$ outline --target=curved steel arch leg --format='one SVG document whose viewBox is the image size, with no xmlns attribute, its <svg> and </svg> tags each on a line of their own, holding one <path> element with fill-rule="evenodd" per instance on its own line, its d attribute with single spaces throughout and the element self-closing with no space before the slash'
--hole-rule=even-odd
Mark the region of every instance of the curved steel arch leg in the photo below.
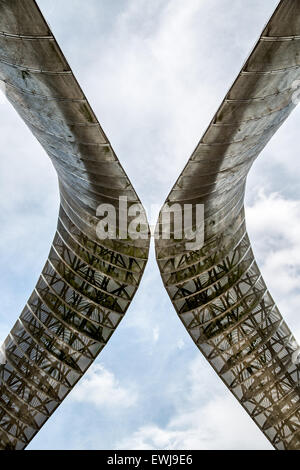
<svg viewBox="0 0 300 470">
<path fill-rule="evenodd" d="M 19 318 L 5 341 L 3 351 L 5 359 L 0 367 L 0 449 L 24 449 L 30 441 L 82 376 L 105 345 L 124 315 L 137 289 L 147 261 L 149 245 L 148 227 L 145 222 L 147 235 L 145 239 L 99 240 L 96 231 L 98 220 L 96 216 L 97 207 L 101 204 L 110 204 L 116 211 L 116 226 L 119 220 L 119 197 L 127 198 L 128 206 L 140 202 L 87 100 L 34 0 L 0 0 L 0 78 L 4 84 L 7 97 L 50 157 L 58 175 L 61 200 L 57 229 L 47 261 L 35 288 Z"/>
<path fill-rule="evenodd" d="M 177 241 L 175 231 L 171 240 L 165 240 L 162 236 L 156 240 L 156 255 L 163 281 L 178 315 L 195 343 L 221 378 L 276 449 L 300 449 L 300 369 L 297 343 L 277 308 L 263 280 L 253 254 L 246 229 L 244 214 L 244 197 L 246 178 L 253 162 L 270 139 L 295 107 L 295 81 L 299 78 L 300 62 L 300 0 L 282 0 L 267 25 L 254 49 L 180 176 L 167 198 L 168 205 L 177 204 L 175 211 L 184 212 L 184 204 L 204 204 L 204 243 L 201 249 L 191 251 L 186 248 L 187 238 Z M 157 230 L 166 229 L 162 210 L 158 222 Z M 191 228 L 196 228 L 195 219 Z"/>
</svg>

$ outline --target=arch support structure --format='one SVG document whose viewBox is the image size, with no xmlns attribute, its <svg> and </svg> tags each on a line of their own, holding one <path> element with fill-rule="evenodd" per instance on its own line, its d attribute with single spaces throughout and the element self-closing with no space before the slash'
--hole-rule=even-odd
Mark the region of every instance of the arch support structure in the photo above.
<svg viewBox="0 0 300 470">
<path fill-rule="evenodd" d="M 204 230 L 204 242 L 201 248 L 192 251 L 186 248 L 187 239 L 177 240 L 175 236 L 170 240 L 158 238 L 156 242 L 156 256 L 164 284 L 178 315 L 195 343 L 223 381 L 276 449 L 300 449 L 300 370 L 298 348 L 296 341 L 277 308 L 267 288 L 256 263 L 246 229 L 244 210 L 244 197 L 247 174 L 256 158 L 297 104 L 299 93 L 300 47 L 300 0 L 282 0 L 264 30 L 259 40 L 167 198 L 167 204 L 179 204 L 184 213 L 184 204 L 204 205 L 203 227 L 196 227 L 194 219 L 192 229 Z M 162 213 L 159 218 L 157 229 L 164 228 Z"/>
<path fill-rule="evenodd" d="M 24 449 L 85 372 L 105 345 L 123 317 L 137 289 L 148 257 L 149 237 L 133 240 L 129 238 L 98 239 L 96 209 L 102 204 L 108 204 L 116 212 L 115 229 L 118 236 L 118 223 L 120 218 L 119 197 L 125 198 L 129 206 L 140 202 L 131 184 L 49 28 L 34 0 L 0 0 L 0 77 L 7 97 L 49 156 L 57 172 L 61 199 L 57 228 L 48 258 L 36 286 L 25 307 L 4 343 L 0 368 L 0 449 Z"/>
</svg>

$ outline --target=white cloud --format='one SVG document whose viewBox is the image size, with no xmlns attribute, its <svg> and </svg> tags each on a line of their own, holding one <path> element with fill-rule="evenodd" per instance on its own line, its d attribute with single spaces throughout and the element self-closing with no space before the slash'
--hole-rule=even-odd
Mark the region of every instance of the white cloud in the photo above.
<svg viewBox="0 0 300 470">
<path fill-rule="evenodd" d="M 202 357 L 198 357 L 187 369 L 185 390 L 173 391 L 173 403 L 175 407 L 174 415 L 165 426 L 154 423 L 146 424 L 118 443 L 116 448 L 125 449 L 197 449 L 201 450 L 218 449 L 271 449 L 270 445 L 264 436 L 258 432 L 256 426 L 230 393 L 221 382 L 217 387 L 211 378 L 211 371 Z"/>
<path fill-rule="evenodd" d="M 156 326 L 153 330 L 153 341 L 156 343 L 158 341 L 159 337 L 159 327 Z"/>
<path fill-rule="evenodd" d="M 120 384 L 112 372 L 108 371 L 101 365 L 94 364 L 89 370 L 71 394 L 71 400 L 82 403 L 90 404 L 105 411 L 105 409 L 116 410 L 126 409 L 136 404 L 138 398 L 137 394 L 136 387 L 132 385 L 126 387 Z"/>
</svg>

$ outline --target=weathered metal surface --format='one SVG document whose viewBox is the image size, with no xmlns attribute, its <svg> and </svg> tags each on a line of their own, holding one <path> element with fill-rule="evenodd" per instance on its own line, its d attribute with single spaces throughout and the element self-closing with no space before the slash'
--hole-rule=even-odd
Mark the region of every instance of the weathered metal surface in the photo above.
<svg viewBox="0 0 300 470">
<path fill-rule="evenodd" d="M 0 0 L 0 78 L 5 87 L 7 97 L 49 155 L 58 174 L 61 202 L 57 229 L 48 259 L 36 286 L 22 313 L 4 343 L 6 363 L 0 366 L 0 449 L 24 449 L 33 437 L 78 381 L 105 345 L 124 315 L 138 287 L 148 256 L 149 240 L 99 240 L 96 235 L 96 208 L 103 203 L 112 204 L 118 212 L 118 196 L 127 196 L 129 205 L 139 200 L 98 121 L 34 0 Z"/>
<path fill-rule="evenodd" d="M 276 449 L 300 449 L 300 367 L 295 354 L 298 347 L 292 334 L 282 317 L 266 287 L 254 258 L 246 229 L 244 213 L 244 198 L 246 178 L 253 162 L 294 108 L 295 80 L 299 80 L 300 62 L 300 0 L 282 0 L 279 4 L 253 51 L 226 97 L 165 202 L 182 204 L 186 203 L 205 204 L 205 242 L 201 250 L 187 251 L 185 245 L 186 241 L 157 239 L 156 244 L 156 255 L 164 284 L 179 316 L 195 343 L 221 378 Z M 159 225 L 163 222 L 160 214 Z"/>
</svg>

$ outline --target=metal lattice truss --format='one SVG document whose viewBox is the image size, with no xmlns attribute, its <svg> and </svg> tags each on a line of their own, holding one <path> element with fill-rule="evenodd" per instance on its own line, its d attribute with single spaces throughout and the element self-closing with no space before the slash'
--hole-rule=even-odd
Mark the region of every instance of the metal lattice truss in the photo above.
<svg viewBox="0 0 300 470">
<path fill-rule="evenodd" d="M 29 442 L 82 376 L 105 345 L 123 317 L 138 287 L 148 256 L 149 240 L 99 240 L 96 235 L 96 210 L 100 203 L 110 203 L 118 210 L 119 196 L 127 196 L 129 205 L 139 201 L 133 188 L 76 80 L 69 66 L 34 0 L 0 0 L 0 78 L 4 84 L 7 97 L 48 154 L 58 174 L 61 202 L 57 229 L 48 259 L 35 288 L 23 311 L 4 343 L 5 364 L 0 365 L 0 449 L 24 449 Z"/>
<path fill-rule="evenodd" d="M 177 203 L 182 210 L 185 204 L 205 204 L 205 241 L 201 250 L 187 251 L 185 245 L 186 240 L 165 240 L 161 237 L 156 243 L 156 254 L 163 281 L 179 317 L 197 346 L 221 378 L 276 449 L 300 449 L 300 366 L 297 357 L 298 346 L 266 287 L 254 258 L 246 229 L 244 211 L 244 198 L 246 178 L 253 162 L 270 139 L 295 107 L 295 81 L 299 79 L 300 65 L 300 0 L 282 0 L 263 32 L 257 44 L 169 195 L 166 202 L 170 205 Z M 164 224 L 161 212 L 158 226 Z"/>
</svg>

